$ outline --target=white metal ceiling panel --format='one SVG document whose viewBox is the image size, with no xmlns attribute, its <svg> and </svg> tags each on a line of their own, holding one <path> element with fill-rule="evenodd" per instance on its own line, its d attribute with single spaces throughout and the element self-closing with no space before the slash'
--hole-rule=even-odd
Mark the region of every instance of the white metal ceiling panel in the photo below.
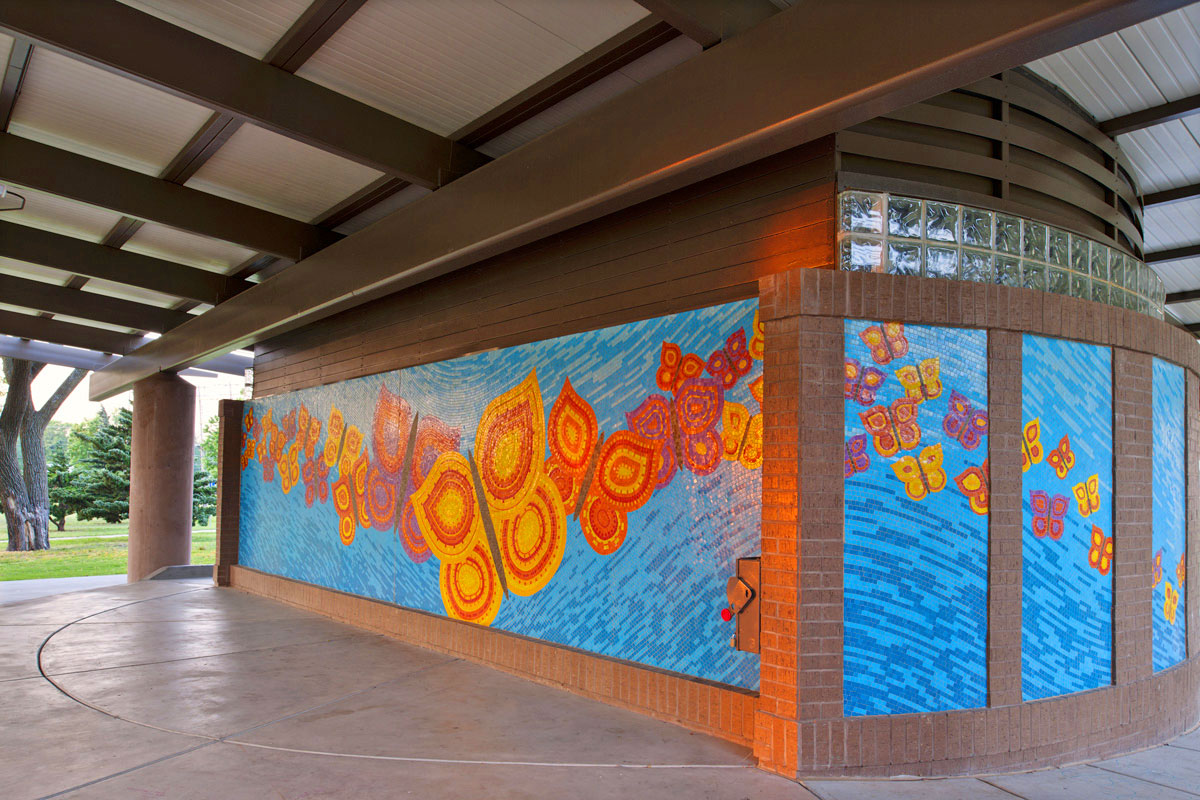
<svg viewBox="0 0 1200 800">
<path fill-rule="evenodd" d="M 304 77 L 445 136 L 471 122 L 646 15 L 632 0 L 608 0 L 592 3 L 533 0 L 502 2 L 495 0 L 456 0 L 452 2 L 401 2 L 397 0 L 369 0 L 297 73 Z"/>
<path fill-rule="evenodd" d="M 1195 221 L 1200 220 L 1200 197 L 1191 199 L 1147 208 L 1145 216 L 1145 247 L 1149 251 L 1176 248 L 1200 242 L 1200 232 Z"/>
<path fill-rule="evenodd" d="M 136 332 L 135 330 L 124 326 L 114 325 L 86 319 L 74 317 L 66 315 L 55 314 L 53 318 L 60 321 L 100 328 L 106 330 L 124 333 L 132 333 Z"/>
<path fill-rule="evenodd" d="M 7 63 L 10 56 L 13 42 L 13 38 L 0 32 L 0 59 L 2 59 L 1 63 Z"/>
<path fill-rule="evenodd" d="M 311 4 L 311 0 L 120 0 L 125 4 L 261 60 Z"/>
<path fill-rule="evenodd" d="M 16 223 L 96 242 L 100 241 L 122 217 L 118 213 L 13 184 L 7 184 L 11 190 L 25 197 L 26 203 L 24 209 L 4 212 L 0 217 L 4 221 Z"/>
<path fill-rule="evenodd" d="M 254 255 L 254 251 L 233 244 L 186 232 L 156 223 L 147 222 L 139 228 L 122 249 L 172 261 L 206 270 L 227 274 Z"/>
<path fill-rule="evenodd" d="M 201 168 L 185 185 L 306 222 L 315 219 L 328 209 L 381 176 L 381 172 L 251 124 L 243 124 L 233 135 Z"/>
<path fill-rule="evenodd" d="M 148 174 L 157 175 L 167 166 L 211 114 L 208 109 L 159 90 L 37 46 L 33 52 L 14 110 L 10 132 L 63 149 Z"/>
<path fill-rule="evenodd" d="M 621 69 L 582 89 L 520 124 L 483 144 L 477 149 L 494 158 L 516 149 L 608 100 L 700 53 L 703 49 L 690 38 L 679 36 Z M 681 103 L 690 103 L 692 99 L 680 98 Z"/>
<path fill-rule="evenodd" d="M 632 0 L 588 0 L 584 2 L 575 2 L 560 0 L 499 0 L 500 4 L 584 51 L 592 48 L 608 37 L 631 26 L 649 15 L 647 9 Z M 609 32 L 604 35 L 597 39 L 598 32 Z"/>
</svg>

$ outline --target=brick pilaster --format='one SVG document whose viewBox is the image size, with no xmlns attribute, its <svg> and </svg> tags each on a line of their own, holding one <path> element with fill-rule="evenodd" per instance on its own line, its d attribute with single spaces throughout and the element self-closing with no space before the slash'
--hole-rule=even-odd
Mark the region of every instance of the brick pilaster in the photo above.
<svg viewBox="0 0 1200 800">
<path fill-rule="evenodd" d="M 1113 669 L 1116 684 L 1125 684 L 1148 677 L 1153 673 L 1151 568 L 1152 558 L 1152 356 L 1118 348 L 1113 351 L 1114 546 Z"/>
<path fill-rule="evenodd" d="M 989 470 L 990 474 L 988 626 L 987 657 L 988 705 L 992 707 L 1019 704 L 1022 700 L 1022 588 L 1023 526 L 1021 454 L 1022 398 L 1022 334 L 1009 331 L 990 331 L 988 339 Z"/>
<path fill-rule="evenodd" d="M 214 583 L 219 586 L 230 586 L 230 565 L 238 563 L 240 519 L 240 488 L 243 416 L 244 412 L 244 402 L 240 400 L 220 400 L 218 415 L 218 458 L 216 531 L 217 535 L 214 568 Z"/>
<path fill-rule="evenodd" d="M 843 718 L 843 618 L 844 414 L 844 321 L 833 317 L 800 316 L 799 320 L 800 374 L 800 531 L 800 608 L 799 761 L 802 772 L 844 762 L 845 740 L 840 727 L 828 723 Z"/>
<path fill-rule="evenodd" d="M 1183 589 L 1185 596 L 1188 644 L 1187 653 L 1189 658 L 1200 654 L 1200 590 L 1195 590 L 1195 581 L 1200 580 L 1200 414 L 1200 379 L 1190 371 L 1185 371 L 1186 389 L 1186 489 L 1186 574 Z"/>
<path fill-rule="evenodd" d="M 800 353 L 796 318 L 776 319 L 780 291 L 785 291 L 786 277 L 769 276 L 760 280 L 760 316 L 765 326 L 764 387 L 764 441 L 762 530 L 761 617 L 761 685 L 755 724 L 755 754 L 761 766 L 793 778 L 796 774 L 797 711 L 798 513 L 798 463 L 800 375 L 799 370 Z"/>
</svg>

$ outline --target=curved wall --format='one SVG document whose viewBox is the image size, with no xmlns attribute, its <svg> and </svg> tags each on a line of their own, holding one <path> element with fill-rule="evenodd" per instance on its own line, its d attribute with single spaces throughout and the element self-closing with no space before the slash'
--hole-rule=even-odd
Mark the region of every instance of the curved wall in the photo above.
<svg viewBox="0 0 1200 800">
<path fill-rule="evenodd" d="M 794 668 L 788 668 L 788 646 L 764 651 L 757 752 L 764 765 L 788 775 L 956 774 L 1026 768 L 1097 757 L 1159 742 L 1192 726 L 1200 716 L 1200 593 L 1187 593 L 1186 574 L 1197 570 L 1196 472 L 1200 349 L 1187 333 L 1134 311 L 1022 288 L 881 274 L 815 270 L 764 277 L 759 301 L 767 338 L 765 410 L 768 430 L 800 442 L 797 462 L 764 466 L 764 487 L 794 481 L 799 512 L 795 524 L 772 526 L 772 499 L 764 495 L 764 571 L 771 552 L 797 553 L 798 585 L 789 589 L 783 576 L 764 584 L 764 631 L 795 632 Z"/>
</svg>

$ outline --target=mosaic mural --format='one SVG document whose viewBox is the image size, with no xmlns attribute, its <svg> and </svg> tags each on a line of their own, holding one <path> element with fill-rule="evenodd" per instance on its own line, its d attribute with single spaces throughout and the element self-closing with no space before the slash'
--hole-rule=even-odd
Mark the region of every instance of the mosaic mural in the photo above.
<svg viewBox="0 0 1200 800">
<path fill-rule="evenodd" d="M 1152 547 L 1153 621 L 1153 669 L 1157 671 L 1175 665 L 1186 658 L 1186 618 L 1184 597 L 1186 584 L 1185 493 L 1185 389 L 1183 368 L 1157 358 L 1153 362 L 1153 520 Z"/>
<path fill-rule="evenodd" d="M 847 716 L 891 714 L 978 707 L 986 705 L 986 634 L 988 495 L 987 346 L 984 331 L 845 320 L 845 422 L 844 711 Z"/>
<path fill-rule="evenodd" d="M 749 688 L 758 687 L 758 656 L 730 648 L 733 623 L 721 619 L 726 579 L 735 572 L 735 560 L 760 552 L 763 338 L 755 301 L 746 301 L 397 371 L 246 403 L 239 563 L 259 570 L 669 670 Z"/>
<path fill-rule="evenodd" d="M 1113 459 L 1111 350 L 1071 341 L 1025 335 L 1022 356 L 1022 445 L 1023 553 L 1022 584 L 1022 684 L 1024 700 L 1032 700 L 1110 685 L 1112 676 L 1113 530 L 1112 491 Z"/>
</svg>

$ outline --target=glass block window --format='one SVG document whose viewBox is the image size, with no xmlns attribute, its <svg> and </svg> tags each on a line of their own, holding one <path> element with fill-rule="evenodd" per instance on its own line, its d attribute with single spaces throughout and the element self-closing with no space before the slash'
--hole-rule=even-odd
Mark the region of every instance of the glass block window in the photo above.
<svg viewBox="0 0 1200 800">
<path fill-rule="evenodd" d="M 1006 214 L 955 204 L 872 192 L 844 191 L 839 196 L 839 243 L 840 269 L 995 283 L 1035 289 L 1092 300 L 1139 311 L 1162 319 L 1165 295 L 1163 282 L 1152 268 L 1117 249 L 1054 226 Z"/>
</svg>

